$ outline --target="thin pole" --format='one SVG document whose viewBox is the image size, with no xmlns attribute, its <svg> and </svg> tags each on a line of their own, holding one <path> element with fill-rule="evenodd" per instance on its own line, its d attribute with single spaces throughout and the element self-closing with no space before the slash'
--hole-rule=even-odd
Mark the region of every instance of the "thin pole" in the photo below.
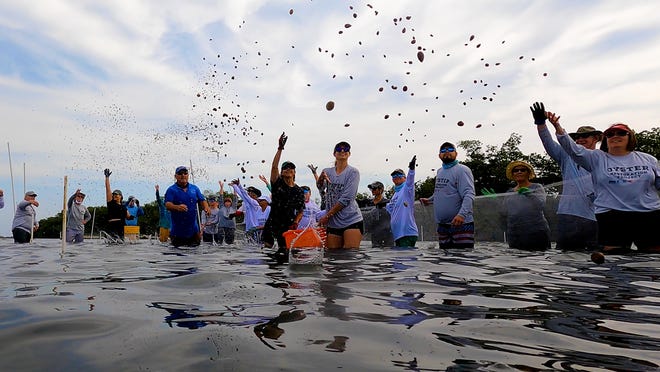
<svg viewBox="0 0 660 372">
<path fill-rule="evenodd" d="M 23 166 L 23 193 L 27 192 L 26 191 L 26 165 L 24 161 Z"/>
<path fill-rule="evenodd" d="M 16 204 L 15 193 L 14 185 L 13 170 L 11 157 L 10 146 L 9 142 L 7 142 L 8 155 L 9 159 L 10 173 L 11 182 L 12 196 L 14 208 L 16 208 Z"/>
<path fill-rule="evenodd" d="M 95 219 L 96 208 L 94 208 L 93 211 L 93 215 L 91 228 L 90 235 L 90 239 L 93 239 L 93 234 Z"/>
<path fill-rule="evenodd" d="M 200 227 L 200 232 L 203 231 L 202 225 L 201 222 L 201 212 L 200 214 L 198 203 L 199 203 L 198 200 L 195 204 L 196 212 L 198 221 L 199 229 Z M 190 177 L 193 184 L 195 184 L 194 177 L 192 162 L 191 158 L 189 161 L 190 165 Z"/>
<path fill-rule="evenodd" d="M 62 223 L 62 253 L 64 253 L 66 244 L 66 235 L 67 213 L 67 193 L 68 179 L 66 175 L 64 177 L 64 187 L 63 200 Z"/>
</svg>

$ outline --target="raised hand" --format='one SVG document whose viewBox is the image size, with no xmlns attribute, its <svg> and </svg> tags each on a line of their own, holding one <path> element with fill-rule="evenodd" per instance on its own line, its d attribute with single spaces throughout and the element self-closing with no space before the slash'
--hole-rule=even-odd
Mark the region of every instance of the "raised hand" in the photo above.
<svg viewBox="0 0 660 372">
<path fill-rule="evenodd" d="M 104 171 L 105 178 L 106 177 L 111 177 L 109 176 L 113 173 L 109 170 L 111 169 L 106 168 Z"/>
<path fill-rule="evenodd" d="M 313 172 L 311 173 L 316 173 L 318 168 L 319 167 L 312 165 L 314 164 L 308 164 L 307 167 Z"/>
<path fill-rule="evenodd" d="M 283 150 L 286 143 L 288 139 L 288 135 L 287 137 L 284 132 L 283 132 L 281 136 L 279 137 L 278 148 L 279 150 Z"/>
<path fill-rule="evenodd" d="M 546 114 L 544 106 L 542 102 L 535 102 L 530 108 L 531 111 L 534 119 L 534 123 L 537 125 L 541 125 L 545 124 L 545 121 L 547 117 Z"/>
<path fill-rule="evenodd" d="M 415 154 L 409 163 L 409 168 L 410 170 L 414 170 L 415 168 L 416 159 L 416 155 Z"/>
</svg>

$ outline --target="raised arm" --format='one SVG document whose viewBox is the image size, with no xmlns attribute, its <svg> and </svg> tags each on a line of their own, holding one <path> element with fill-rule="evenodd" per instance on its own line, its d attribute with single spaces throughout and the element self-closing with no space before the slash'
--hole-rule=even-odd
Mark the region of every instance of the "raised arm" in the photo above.
<svg viewBox="0 0 660 372">
<path fill-rule="evenodd" d="M 106 200 L 108 202 L 112 200 L 112 193 L 110 185 L 110 176 L 112 172 L 110 171 L 111 170 L 106 168 L 104 171 L 105 180 Z"/>
<path fill-rule="evenodd" d="M 287 141 L 288 138 L 283 131 L 278 140 L 278 148 L 275 155 L 271 166 L 270 183 L 272 184 L 276 182 L 279 177 L 279 164 L 282 152 Z"/>
</svg>

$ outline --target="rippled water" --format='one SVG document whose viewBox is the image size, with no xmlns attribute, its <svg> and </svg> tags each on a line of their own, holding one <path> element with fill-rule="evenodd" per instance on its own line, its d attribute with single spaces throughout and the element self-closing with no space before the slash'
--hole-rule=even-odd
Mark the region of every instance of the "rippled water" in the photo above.
<svg viewBox="0 0 660 372">
<path fill-rule="evenodd" d="M 134 245 L 107 245 L 97 241 L 69 247 L 62 253 L 59 240 L 37 240 L 33 245 L 15 245 L 8 240 L 0 240 L 0 367 L 4 370 L 282 370 L 413 371 L 458 370 L 657 370 L 660 363 L 660 259 L 659 255 L 611 257 L 601 267 L 592 263 L 586 253 L 530 252 L 512 250 L 501 244 L 482 244 L 468 251 L 443 251 L 431 242 L 422 242 L 417 249 L 378 249 L 365 246 L 354 252 L 328 252 L 322 265 L 313 267 L 276 265 L 259 248 L 210 246 L 181 250 L 143 240 Z"/>
</svg>

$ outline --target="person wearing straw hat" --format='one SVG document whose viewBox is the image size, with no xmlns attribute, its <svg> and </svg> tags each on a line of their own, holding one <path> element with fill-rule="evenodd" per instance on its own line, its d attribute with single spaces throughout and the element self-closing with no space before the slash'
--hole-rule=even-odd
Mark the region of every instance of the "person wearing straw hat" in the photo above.
<svg viewBox="0 0 660 372">
<path fill-rule="evenodd" d="M 394 170 L 391 174 L 395 192 L 386 207 L 391 217 L 391 227 L 396 247 L 414 247 L 418 238 L 418 230 L 414 214 L 415 181 L 414 180 L 415 172 L 416 154 L 409 163 L 409 167 L 407 177 L 402 170 L 398 169 Z"/>
<path fill-rule="evenodd" d="M 536 177 L 533 167 L 527 162 L 518 160 L 510 162 L 506 169 L 506 177 L 517 184 L 507 191 L 507 195 L 503 199 L 504 205 L 502 210 L 506 217 L 506 237 L 509 247 L 528 250 L 542 250 L 550 248 L 550 229 L 544 214 L 544 210 L 546 199 L 546 192 L 541 184 L 530 182 Z"/>
<path fill-rule="evenodd" d="M 595 191 L 595 212 L 598 225 L 598 241 L 603 253 L 616 254 L 623 254 L 631 252 L 633 242 L 640 253 L 660 253 L 660 235 L 656 231 L 660 224 L 660 167 L 656 158 L 649 154 L 635 150 L 637 142 L 635 132 L 625 123 L 615 123 L 603 132 L 605 139 L 599 150 L 590 150 L 572 140 L 559 123 L 559 116 L 548 111 L 548 119 L 555 128 L 558 141 L 577 163 L 590 171 Z"/>
<path fill-rule="evenodd" d="M 24 194 L 24 199 L 19 202 L 17 206 L 12 225 L 12 233 L 15 243 L 29 243 L 33 232 L 38 231 L 39 225 L 36 216 L 36 210 L 35 208 L 39 206 L 39 202 L 36 200 L 37 194 L 33 191 L 29 191 Z"/>
<path fill-rule="evenodd" d="M 474 178 L 471 170 L 457 160 L 456 146 L 449 142 L 444 142 L 440 147 L 438 155 L 443 164 L 437 171 L 433 195 L 428 198 L 419 198 L 422 205 L 434 204 L 434 212 L 435 220 L 438 225 L 437 229 L 439 245 L 441 249 L 458 248 L 474 248 L 474 224 L 473 207 L 475 195 Z"/>
<path fill-rule="evenodd" d="M 110 176 L 112 173 L 107 167 L 104 171 L 106 196 L 107 206 L 108 230 L 114 237 L 123 241 L 124 239 L 124 227 L 126 224 L 126 220 L 133 218 L 128 211 L 126 207 L 123 203 L 123 195 L 120 189 L 111 190 L 110 183 Z"/>
<path fill-rule="evenodd" d="M 82 204 L 86 195 L 79 189 L 68 199 L 67 206 L 66 243 L 82 243 L 84 240 L 84 229 L 87 222 L 91 220 L 91 215 L 86 206 Z"/>
<path fill-rule="evenodd" d="M 167 189 L 165 195 L 165 206 L 171 212 L 172 226 L 170 233 L 170 238 L 172 245 L 176 247 L 185 246 L 196 246 L 200 245 L 202 232 L 198 219 L 198 208 L 204 211 L 208 217 L 210 214 L 210 208 L 203 194 L 197 186 L 188 182 L 189 176 L 188 168 L 184 166 L 180 166 L 175 169 L 175 176 L 176 182 Z"/>
<path fill-rule="evenodd" d="M 557 211 L 557 237 L 556 248 L 566 250 L 580 250 L 587 249 L 592 250 L 597 248 L 598 225 L 596 220 L 594 203 L 595 195 L 590 172 L 576 163 L 567 152 L 563 150 L 560 144 L 554 141 L 546 123 L 546 113 L 543 103 L 536 102 L 530 107 L 539 136 L 548 155 L 559 164 L 562 176 L 562 190 Z M 574 141 L 588 149 L 594 150 L 598 142 L 602 140 L 602 132 L 591 126 L 581 126 L 573 133 L 568 134 Z"/>
</svg>

